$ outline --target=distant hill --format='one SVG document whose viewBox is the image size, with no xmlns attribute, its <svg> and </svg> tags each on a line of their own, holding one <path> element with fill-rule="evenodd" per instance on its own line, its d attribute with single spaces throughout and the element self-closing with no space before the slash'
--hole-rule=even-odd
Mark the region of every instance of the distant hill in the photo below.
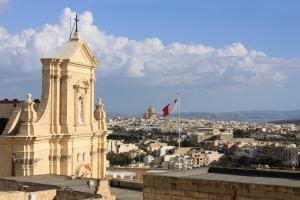
<svg viewBox="0 0 300 200">
<path fill-rule="evenodd" d="M 289 120 L 283 120 L 273 121 L 269 123 L 278 124 L 291 124 L 300 125 L 300 119 L 291 119 Z"/>
<path fill-rule="evenodd" d="M 248 111 L 226 112 L 221 113 L 201 112 L 181 112 L 181 118 L 196 119 L 216 120 L 221 121 L 233 121 L 256 122 L 267 122 L 291 120 L 295 120 L 300 119 L 300 110 L 286 111 L 277 111 L 261 110 L 258 110 L 254 111 Z M 120 117 L 127 118 L 138 117 L 142 117 L 142 113 L 135 112 L 113 113 L 108 112 L 107 115 L 109 117 Z M 177 117 L 177 115 L 170 115 L 171 119 Z M 162 115 L 159 112 L 160 116 Z"/>
</svg>

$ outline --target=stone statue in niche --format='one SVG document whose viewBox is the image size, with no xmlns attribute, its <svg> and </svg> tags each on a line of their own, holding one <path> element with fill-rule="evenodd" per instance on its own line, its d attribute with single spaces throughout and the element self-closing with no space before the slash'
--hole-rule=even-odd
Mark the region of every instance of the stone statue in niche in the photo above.
<svg viewBox="0 0 300 200">
<path fill-rule="evenodd" d="M 78 124 L 83 124 L 81 117 L 82 104 L 82 100 L 80 97 L 78 100 Z"/>
</svg>

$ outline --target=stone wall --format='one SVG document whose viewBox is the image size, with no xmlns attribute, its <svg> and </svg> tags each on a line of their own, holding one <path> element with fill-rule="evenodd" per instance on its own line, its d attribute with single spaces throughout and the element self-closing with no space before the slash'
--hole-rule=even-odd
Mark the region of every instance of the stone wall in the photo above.
<svg viewBox="0 0 300 200">
<path fill-rule="evenodd" d="M 46 190 L 44 191 L 31 192 L 17 191 L 12 191 L 0 192 L 0 199 L 3 200 L 20 200 L 27 199 L 25 200 L 31 199 L 31 196 L 34 195 L 35 195 L 35 200 L 51 200 L 55 199 L 56 194 L 56 190 Z"/>
<path fill-rule="evenodd" d="M 300 180 L 300 175 L 299 171 L 283 170 L 263 169 L 255 169 L 257 170 L 249 169 L 243 169 L 229 168 L 209 167 L 208 172 L 211 173 L 227 174 L 244 176 L 248 176 L 267 177 L 272 177 L 289 179 L 293 179 Z"/>
<path fill-rule="evenodd" d="M 25 187 L 25 191 L 28 192 L 33 192 L 47 190 L 60 189 L 60 187 L 52 185 L 38 183 L 26 182 L 22 182 L 0 178 L 0 191 L 24 191 L 24 190 L 22 186 L 27 186 L 29 187 Z"/>
<path fill-rule="evenodd" d="M 16 200 L 25 199 L 24 194 L 25 194 L 24 192 L 14 191 L 11 191 L 7 192 L 0 192 L 0 199 L 3 200 Z"/>
<path fill-rule="evenodd" d="M 56 191 L 58 190 L 55 189 L 51 189 L 53 190 L 48 190 L 32 192 L 25 192 L 24 194 L 24 198 L 25 200 L 29 199 L 30 200 L 31 195 L 35 195 L 35 200 L 51 200 L 55 199 L 56 195 Z"/>
<path fill-rule="evenodd" d="M 0 178 L 0 200 L 9 200 L 30 199 L 30 195 L 35 195 L 35 200 L 54 200 L 52 199 L 61 200 L 71 200 L 92 199 L 106 199 L 108 198 L 103 198 L 98 194 L 94 194 L 69 190 L 61 190 L 61 187 L 57 186 L 37 183 L 26 182 L 22 182 Z M 22 187 L 27 186 L 29 187 Z"/>
<path fill-rule="evenodd" d="M 150 168 L 148 167 L 147 169 L 146 167 L 144 168 L 140 167 L 142 168 L 132 168 L 116 167 L 106 167 L 106 170 L 111 171 L 121 171 L 134 172 L 141 171 L 145 171 L 154 170 Z M 155 168 L 155 170 L 160 170 L 165 171 L 166 169 Z"/>
<path fill-rule="evenodd" d="M 239 200 L 265 200 L 278 199 L 282 200 L 286 199 L 291 200 L 299 200 L 300 192 L 300 187 L 294 187 L 270 185 L 256 184 L 232 182 L 226 181 L 206 180 L 186 178 L 170 176 L 152 175 L 144 174 L 143 193 L 143 199 L 146 200 L 232 200 L 230 199 Z"/>
<path fill-rule="evenodd" d="M 102 198 L 101 195 L 97 194 L 96 195 L 89 193 L 80 192 L 67 190 L 57 190 L 57 194 L 55 199 L 58 200 L 71 200 L 88 199 L 104 199 L 106 198 Z"/>
<path fill-rule="evenodd" d="M 114 179 L 110 181 L 112 186 L 120 187 L 133 188 L 138 190 L 142 190 L 143 186 L 143 183 L 142 182 L 138 182 L 134 180 L 130 180 L 118 179 Z"/>
</svg>

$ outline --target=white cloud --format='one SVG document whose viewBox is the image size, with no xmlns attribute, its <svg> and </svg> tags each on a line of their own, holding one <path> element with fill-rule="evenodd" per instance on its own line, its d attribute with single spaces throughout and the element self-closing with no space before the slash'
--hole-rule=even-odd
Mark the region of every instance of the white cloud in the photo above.
<svg viewBox="0 0 300 200">
<path fill-rule="evenodd" d="M 3 10 L 6 5 L 7 3 L 8 5 L 9 0 L 0 0 L 0 11 Z"/>
<path fill-rule="evenodd" d="M 223 48 L 218 49 L 200 44 L 182 44 L 175 42 L 165 47 L 158 38 L 147 38 L 142 41 L 130 40 L 126 37 L 115 37 L 111 35 L 106 35 L 104 31 L 99 30 L 93 23 L 93 17 L 91 12 L 85 12 L 79 16 L 79 31 L 83 40 L 84 38 L 99 61 L 102 66 L 96 72 L 98 77 L 111 79 L 114 78 L 132 80 L 135 84 L 139 84 L 155 87 L 159 86 L 168 87 L 179 85 L 183 87 L 204 87 L 210 90 L 217 87 L 227 86 L 235 90 L 244 86 L 255 85 L 263 86 L 268 85 L 281 86 L 288 81 L 290 76 L 295 76 L 295 70 L 290 70 L 294 67 L 299 75 L 300 60 L 296 59 L 291 60 L 278 58 L 272 58 L 261 52 L 253 50 L 248 50 L 240 43 L 229 44 Z M 4 27 L 0 27 L 0 69 L 12 71 L 21 71 L 31 73 L 38 71 L 40 73 L 41 66 L 40 57 L 55 57 L 66 43 L 69 36 L 69 21 L 70 13 L 75 18 L 75 13 L 71 13 L 70 9 L 66 8 L 61 13 L 59 22 L 55 25 L 47 24 L 41 27 L 34 29 L 26 29 L 17 34 L 13 35 L 9 34 Z M 6 2 L 0 0 L 0 7 L 2 2 Z"/>
</svg>

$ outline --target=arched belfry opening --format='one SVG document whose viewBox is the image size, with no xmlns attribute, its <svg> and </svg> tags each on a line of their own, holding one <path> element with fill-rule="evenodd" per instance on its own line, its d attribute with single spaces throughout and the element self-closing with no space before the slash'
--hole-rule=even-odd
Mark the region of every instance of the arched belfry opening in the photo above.
<svg viewBox="0 0 300 200">
<path fill-rule="evenodd" d="M 1 136 L 3 132 L 7 123 L 9 120 L 10 119 L 4 118 L 0 118 L 0 134 Z"/>
</svg>

